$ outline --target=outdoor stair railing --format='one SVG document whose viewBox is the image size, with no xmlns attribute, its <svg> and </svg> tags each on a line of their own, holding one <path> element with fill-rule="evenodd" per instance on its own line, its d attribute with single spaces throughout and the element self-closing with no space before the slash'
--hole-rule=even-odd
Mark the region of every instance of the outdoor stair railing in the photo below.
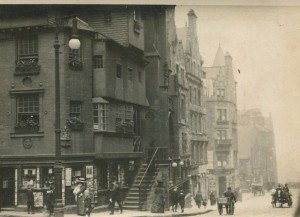
<svg viewBox="0 0 300 217">
<path fill-rule="evenodd" d="M 150 175 L 154 175 L 155 173 L 155 159 L 157 156 L 157 155 L 159 152 L 160 147 L 156 147 L 153 154 L 143 175 L 140 181 L 138 186 L 139 194 L 139 206 L 142 211 L 142 208 L 143 204 L 147 197 L 147 193 L 148 189 L 146 189 L 152 186 L 150 185 L 142 186 L 142 184 L 146 176 L 150 174 Z M 153 177 L 151 177 L 151 182 L 153 179 Z"/>
</svg>

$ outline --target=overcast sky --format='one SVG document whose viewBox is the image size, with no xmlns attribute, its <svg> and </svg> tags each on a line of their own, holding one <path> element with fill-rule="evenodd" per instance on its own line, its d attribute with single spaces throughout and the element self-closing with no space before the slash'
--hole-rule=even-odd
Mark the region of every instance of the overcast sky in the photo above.
<svg viewBox="0 0 300 217">
<path fill-rule="evenodd" d="M 300 115 L 300 98 L 299 94 L 300 88 L 300 7 L 243 6 L 176 6 L 176 23 L 177 27 L 183 27 L 187 21 L 187 13 L 191 7 L 198 17 L 197 26 L 200 51 L 206 66 L 211 66 L 220 42 L 224 52 L 228 51 L 233 58 L 233 62 L 235 73 L 235 78 L 238 83 L 237 91 L 238 99 L 238 109 L 243 110 L 253 108 L 260 108 L 264 115 L 272 115 L 274 126 L 279 177 L 279 181 L 289 181 L 286 179 L 300 181 L 300 129 L 299 125 Z M 237 74 L 237 69 L 240 69 L 241 73 Z"/>
</svg>

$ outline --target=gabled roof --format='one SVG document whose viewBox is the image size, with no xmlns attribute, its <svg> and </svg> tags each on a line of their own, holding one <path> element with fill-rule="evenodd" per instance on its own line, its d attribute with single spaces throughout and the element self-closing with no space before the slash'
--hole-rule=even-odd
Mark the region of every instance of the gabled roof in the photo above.
<svg viewBox="0 0 300 217">
<path fill-rule="evenodd" d="M 213 66 L 225 66 L 225 59 L 223 51 L 220 45 L 219 46 L 219 47 L 216 54 L 213 64 Z"/>
</svg>

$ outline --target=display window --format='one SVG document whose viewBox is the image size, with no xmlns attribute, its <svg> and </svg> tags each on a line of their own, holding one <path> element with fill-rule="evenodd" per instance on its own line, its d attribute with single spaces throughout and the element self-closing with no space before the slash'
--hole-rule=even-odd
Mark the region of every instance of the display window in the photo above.
<svg viewBox="0 0 300 217">
<path fill-rule="evenodd" d="M 28 188 L 26 187 L 30 186 L 34 188 L 38 187 L 37 186 L 37 169 L 35 168 L 24 168 L 22 169 L 21 178 L 21 187 L 24 188 Z"/>
</svg>

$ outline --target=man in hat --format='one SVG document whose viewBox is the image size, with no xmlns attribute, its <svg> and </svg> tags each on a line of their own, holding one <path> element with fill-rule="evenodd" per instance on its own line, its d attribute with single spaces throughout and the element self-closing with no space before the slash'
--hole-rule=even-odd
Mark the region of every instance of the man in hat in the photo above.
<svg viewBox="0 0 300 217">
<path fill-rule="evenodd" d="M 46 201 L 47 209 L 49 213 L 49 216 L 53 216 L 54 210 L 55 197 L 54 196 L 54 187 L 51 181 L 50 183 L 50 189 L 46 191 Z"/>
<path fill-rule="evenodd" d="M 175 188 L 171 191 L 170 198 L 172 209 L 173 212 L 177 212 L 178 197 L 179 193 L 177 187 L 173 187 Z"/>
<path fill-rule="evenodd" d="M 77 185 L 74 190 L 73 193 L 75 196 L 75 200 L 77 200 L 77 214 L 83 216 L 85 215 L 85 209 L 84 198 L 84 194 L 83 194 L 86 189 L 86 182 L 84 178 L 79 178 L 77 182 Z"/>
<path fill-rule="evenodd" d="M 34 197 L 33 190 L 31 185 L 28 185 L 27 188 L 27 193 L 26 191 L 27 199 L 27 209 L 29 215 L 31 211 L 31 214 L 34 214 Z"/>
<path fill-rule="evenodd" d="M 120 210 L 120 213 L 123 213 L 122 203 L 121 190 L 120 186 L 118 185 L 117 181 L 114 181 L 112 184 L 111 194 L 111 198 L 110 200 L 111 204 L 110 209 L 111 207 L 111 211 L 110 215 L 113 215 L 114 213 L 114 208 L 116 201 L 118 205 Z"/>
<path fill-rule="evenodd" d="M 234 210 L 234 203 L 237 201 L 236 198 L 235 194 L 232 191 L 230 186 L 229 188 L 228 186 L 227 191 L 224 192 L 224 197 L 227 197 L 229 201 L 229 202 L 226 206 L 226 213 L 229 214 L 233 214 Z"/>
<path fill-rule="evenodd" d="M 185 194 L 183 190 L 180 190 L 178 197 L 179 202 L 181 209 L 182 214 L 184 212 L 185 204 Z"/>
</svg>

